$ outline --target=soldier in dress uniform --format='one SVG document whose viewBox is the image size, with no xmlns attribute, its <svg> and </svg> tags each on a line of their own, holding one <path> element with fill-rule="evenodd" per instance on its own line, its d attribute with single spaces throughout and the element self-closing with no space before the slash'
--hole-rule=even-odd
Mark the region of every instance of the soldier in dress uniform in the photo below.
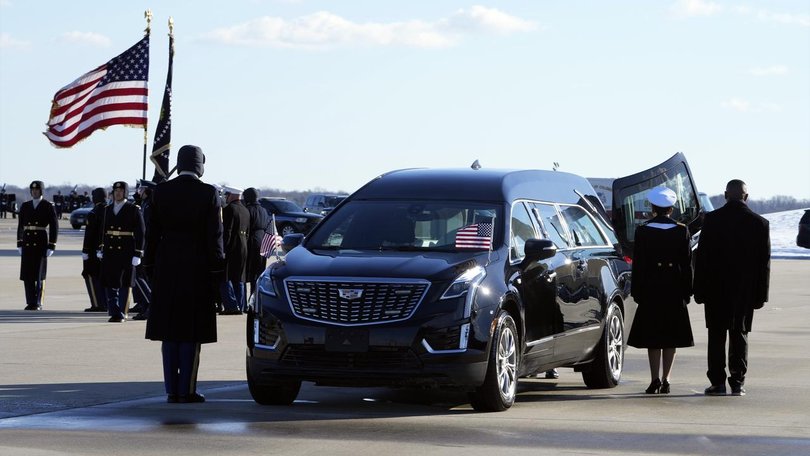
<svg viewBox="0 0 810 456">
<path fill-rule="evenodd" d="M 217 342 L 215 295 L 219 294 L 219 285 L 224 279 L 224 265 L 222 213 L 218 193 L 215 187 L 201 181 L 205 158 L 199 147 L 187 145 L 180 148 L 177 160 L 178 177 L 158 184 L 153 193 L 144 264 L 152 285 L 153 297 L 147 322 L 146 339 L 161 341 L 165 389 L 168 403 L 203 402 L 206 398 L 196 390 L 197 373 L 201 344 Z"/>
<path fill-rule="evenodd" d="M 105 288 L 101 285 L 100 270 L 101 263 L 97 256 L 102 240 L 102 227 L 106 205 L 106 191 L 102 188 L 97 188 L 92 191 L 93 208 L 87 216 L 87 220 L 82 251 L 83 267 L 82 274 L 84 278 L 90 300 L 90 307 L 85 309 L 85 312 L 107 312 L 107 302 Z"/>
<path fill-rule="evenodd" d="M 21 266 L 20 279 L 24 282 L 26 301 L 25 310 L 40 310 L 42 306 L 42 298 L 47 269 L 47 258 L 54 253 L 58 232 L 58 223 L 53 205 L 43 198 L 44 185 L 42 181 L 32 181 L 29 187 L 32 199 L 21 206 L 19 213 L 17 235 L 17 246 L 21 256 Z"/>
<path fill-rule="evenodd" d="M 113 202 L 105 208 L 102 225 L 103 229 L 102 247 L 99 256 L 101 260 L 101 281 L 106 293 L 108 312 L 110 316 L 109 322 L 122 322 L 126 320 L 126 315 L 130 290 L 133 282 L 134 268 L 140 264 L 143 253 L 145 225 L 140 210 L 133 204 L 127 201 L 128 191 L 127 182 L 119 181 L 113 184 Z"/>
<path fill-rule="evenodd" d="M 61 191 L 57 191 L 57 194 L 53 196 L 53 202 L 57 216 L 57 218 L 61 220 L 62 218 L 64 207 L 64 197 L 61 193 Z"/>
<path fill-rule="evenodd" d="M 248 249 L 246 267 L 246 280 L 250 285 L 250 294 L 256 293 L 256 286 L 259 275 L 264 271 L 266 263 L 266 258 L 260 252 L 261 244 L 266 230 L 270 224 L 270 218 L 267 212 L 258 202 L 258 193 L 256 189 L 252 187 L 245 190 L 243 194 L 245 204 L 250 216 L 250 220 L 248 232 Z"/>
<path fill-rule="evenodd" d="M 1 190 L 0 188 L 0 218 L 6 218 L 6 214 L 8 205 L 8 195 L 6 194 L 5 187 L 5 183 L 2 188 Z"/>
<path fill-rule="evenodd" d="M 131 319 L 136 320 L 146 320 L 148 315 L 148 311 L 151 301 L 151 287 L 148 279 L 145 273 L 143 265 L 138 265 L 135 270 L 135 279 L 133 289 L 133 297 L 136 304 L 131 310 L 138 313 Z M 135 197 L 137 202 L 136 205 L 140 208 L 144 221 L 145 226 L 148 227 L 151 210 L 151 203 L 150 201 L 152 189 L 157 185 L 154 182 L 143 179 L 139 179 Z"/>
<path fill-rule="evenodd" d="M 670 377 L 677 348 L 695 346 L 687 306 L 692 296 L 692 275 L 690 237 L 687 227 L 669 217 L 678 198 L 675 192 L 665 187 L 655 187 L 646 194 L 655 217 L 636 228 L 631 293 L 638 306 L 628 340 L 628 345 L 647 349 L 652 384 L 644 391 L 648 394 L 668 394 L 670 390 Z"/>
<path fill-rule="evenodd" d="M 250 224 L 250 214 L 240 200 L 242 189 L 227 186 L 223 188 L 227 204 L 223 210 L 223 239 L 226 263 L 226 279 L 222 285 L 222 298 L 224 309 L 220 315 L 235 315 L 242 314 L 246 306 L 245 287 L 246 265 L 248 250 L 247 232 Z"/>
</svg>

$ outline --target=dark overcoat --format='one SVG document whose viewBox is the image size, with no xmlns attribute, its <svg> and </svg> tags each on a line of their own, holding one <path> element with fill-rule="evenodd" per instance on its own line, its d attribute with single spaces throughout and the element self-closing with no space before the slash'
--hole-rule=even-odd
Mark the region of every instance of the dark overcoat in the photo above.
<svg viewBox="0 0 810 456">
<path fill-rule="evenodd" d="M 751 211 L 745 203 L 740 201 L 729 201 L 722 207 L 706 214 L 696 253 L 694 291 L 696 302 L 705 303 L 705 317 L 707 329 L 733 329 L 747 332 L 751 330 L 754 309 L 760 308 L 768 301 L 770 266 L 770 241 L 768 220 Z"/>
<path fill-rule="evenodd" d="M 45 280 L 47 271 L 47 258 L 46 253 L 48 249 L 54 250 L 58 235 L 58 221 L 55 210 L 52 204 L 43 198 L 35 209 L 32 201 L 27 201 L 21 205 L 18 216 L 17 247 L 22 249 L 20 280 Z"/>
<path fill-rule="evenodd" d="M 687 227 L 666 216 L 657 216 L 636 229 L 632 270 L 631 293 L 638 306 L 628 340 L 629 345 L 640 348 L 672 348 L 693 346 L 694 342 L 687 308 L 692 292 L 692 275 L 690 237 Z"/>
<path fill-rule="evenodd" d="M 250 225 L 250 214 L 240 200 L 235 200 L 227 205 L 223 210 L 223 241 L 225 253 L 226 265 L 226 276 L 228 281 L 245 282 L 248 247 L 247 232 Z"/>
<path fill-rule="evenodd" d="M 146 330 L 146 339 L 169 341 L 204 343 L 216 342 L 217 337 L 215 297 L 219 295 L 218 284 L 223 280 L 224 256 L 222 238 L 222 216 L 218 193 L 215 188 L 190 175 L 180 175 L 174 179 L 158 184 L 152 193 L 150 222 L 148 228 L 144 264 L 147 273 L 152 279 L 152 299 Z"/>
<path fill-rule="evenodd" d="M 83 265 L 82 276 L 86 277 L 91 276 L 99 277 L 100 273 L 100 269 L 101 263 L 96 254 L 101 245 L 102 233 L 102 226 L 105 208 L 105 203 L 96 203 L 91 211 L 87 215 L 85 232 L 83 242 L 82 252 L 88 256 L 88 259 L 83 261 Z"/>
<path fill-rule="evenodd" d="M 139 207 L 129 202 L 124 202 L 118 213 L 114 213 L 114 204 L 107 205 L 102 215 L 102 248 L 103 256 L 101 260 L 100 275 L 102 286 L 109 288 L 131 287 L 134 276 L 133 257 L 143 257 L 144 236 L 145 226 Z"/>
<path fill-rule="evenodd" d="M 247 281 L 254 281 L 264 271 L 267 259 L 260 254 L 260 248 L 266 229 L 270 223 L 270 218 L 265 209 L 258 203 L 248 203 L 246 206 L 250 216 L 250 222 L 248 240 Z"/>
</svg>

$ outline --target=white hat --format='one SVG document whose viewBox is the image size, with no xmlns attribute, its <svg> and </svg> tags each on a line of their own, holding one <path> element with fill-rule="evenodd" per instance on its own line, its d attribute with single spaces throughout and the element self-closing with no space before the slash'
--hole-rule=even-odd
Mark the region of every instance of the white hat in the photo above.
<svg viewBox="0 0 810 456">
<path fill-rule="evenodd" d="M 673 206 L 677 200 L 677 196 L 674 191 L 666 187 L 656 187 L 647 192 L 647 198 L 650 203 L 658 207 L 665 208 Z"/>
<path fill-rule="evenodd" d="M 244 191 L 243 190 L 239 188 L 228 186 L 223 186 L 222 189 L 223 193 L 228 194 L 236 194 L 236 195 L 240 194 Z"/>
</svg>

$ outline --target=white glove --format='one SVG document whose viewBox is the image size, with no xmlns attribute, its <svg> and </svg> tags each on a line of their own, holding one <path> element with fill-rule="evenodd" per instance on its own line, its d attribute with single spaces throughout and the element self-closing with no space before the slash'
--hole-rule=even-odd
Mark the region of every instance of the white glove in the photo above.
<svg viewBox="0 0 810 456">
<path fill-rule="evenodd" d="M 23 248 L 19 247 L 17 249 L 20 255 L 22 255 L 22 249 Z"/>
<path fill-rule="evenodd" d="M 99 250 L 98 252 L 97 250 L 96 257 L 99 259 L 103 259 L 103 251 Z"/>
<path fill-rule="evenodd" d="M 55 250 L 49 249 L 46 252 L 46 256 L 49 257 L 53 255 L 54 251 Z"/>
<path fill-rule="evenodd" d="M 85 261 L 89 260 L 89 255 L 86 253 L 82 253 L 81 256 L 82 256 L 82 260 Z"/>
<path fill-rule="evenodd" d="M 133 257 L 132 260 L 132 266 L 137 266 L 141 264 L 141 258 L 137 257 Z"/>
</svg>

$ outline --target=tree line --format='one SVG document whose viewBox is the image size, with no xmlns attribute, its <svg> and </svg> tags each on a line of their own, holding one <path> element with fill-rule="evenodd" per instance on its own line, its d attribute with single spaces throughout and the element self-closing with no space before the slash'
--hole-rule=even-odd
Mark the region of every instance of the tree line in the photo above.
<svg viewBox="0 0 810 456">
<path fill-rule="evenodd" d="M 769 213 L 780 212 L 798 209 L 806 209 L 810 208 L 810 199 L 805 199 L 799 200 L 791 196 L 778 195 L 767 199 L 750 199 L 746 202 L 751 210 L 760 215 Z M 721 194 L 708 197 L 715 208 L 722 207 L 725 203 L 724 195 Z"/>
</svg>

